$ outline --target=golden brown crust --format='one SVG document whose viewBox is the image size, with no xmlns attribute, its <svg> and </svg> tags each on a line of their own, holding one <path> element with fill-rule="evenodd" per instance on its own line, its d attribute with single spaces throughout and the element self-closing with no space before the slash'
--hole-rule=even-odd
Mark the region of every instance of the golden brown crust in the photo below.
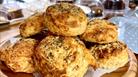
<svg viewBox="0 0 138 77">
<path fill-rule="evenodd" d="M 87 23 L 87 18 L 84 12 L 83 11 L 83 10 L 76 6 L 72 4 L 66 3 L 58 3 L 60 4 L 56 4 L 48 7 L 45 14 L 45 24 L 47 24 L 48 29 L 52 32 L 57 35 L 70 36 L 74 36 L 82 34 L 86 29 Z"/>
<path fill-rule="evenodd" d="M 40 32 L 45 28 L 44 23 L 43 13 L 37 13 L 27 19 L 22 23 L 21 22 L 20 29 L 20 35 L 23 37 L 29 37 L 36 34 Z"/>
<path fill-rule="evenodd" d="M 36 54 L 38 65 L 39 69 L 44 76 L 45 77 L 83 77 L 83 76 L 87 70 L 89 63 L 86 57 L 85 52 L 86 49 L 83 43 L 74 38 L 70 37 L 56 36 L 49 36 L 47 37 L 41 41 L 37 48 L 35 49 L 37 50 L 35 54 Z"/>
<path fill-rule="evenodd" d="M 86 41 L 98 43 L 107 43 L 116 41 L 118 37 L 117 26 L 110 22 L 106 20 L 100 19 L 96 19 L 94 20 L 93 20 L 89 22 L 87 27 L 86 30 L 82 36 L 82 39 L 86 40 Z"/>
<path fill-rule="evenodd" d="M 119 41 L 116 41 L 116 42 L 105 44 L 99 44 L 95 45 L 92 47 L 91 47 L 90 51 L 93 56 L 94 56 L 97 61 L 97 63 L 99 66 L 99 68 L 108 68 L 108 69 L 112 68 L 116 68 L 120 67 L 124 65 L 128 62 L 128 50 L 127 46 L 123 43 Z"/>
<path fill-rule="evenodd" d="M 33 62 L 32 57 L 34 54 L 34 49 L 36 44 L 36 40 L 32 39 L 21 39 L 21 40 L 16 43 L 16 44 L 9 48 L 5 49 L 5 50 L 0 52 L 0 60 L 4 61 L 4 62 L 12 71 L 17 72 L 33 73 L 35 71 L 34 67 L 34 63 Z"/>
</svg>

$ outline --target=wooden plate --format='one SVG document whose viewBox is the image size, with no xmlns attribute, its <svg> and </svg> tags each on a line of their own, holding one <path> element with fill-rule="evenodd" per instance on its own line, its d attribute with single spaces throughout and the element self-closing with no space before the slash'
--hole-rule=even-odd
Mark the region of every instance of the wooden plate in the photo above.
<svg viewBox="0 0 138 77">
<path fill-rule="evenodd" d="M 101 77 L 135 77 L 137 72 L 137 60 L 134 54 L 131 50 L 128 51 L 129 55 L 129 59 L 131 59 L 129 61 L 125 66 L 118 69 L 117 70 L 107 74 L 106 74 Z M 33 77 L 33 74 L 21 73 L 17 73 L 13 72 L 9 69 L 2 63 L 0 63 L 0 70 L 1 68 L 0 73 L 0 77 Z M 10 44 L 11 43 L 9 39 L 8 41 L 1 43 L 0 44 L 0 48 L 3 47 L 4 47 Z M 12 37 L 12 43 L 14 39 L 14 41 L 18 39 L 20 38 L 15 38 L 13 39 Z"/>
<path fill-rule="evenodd" d="M 114 71 L 111 73 L 106 74 L 101 77 L 136 77 L 137 69 L 137 60 L 133 52 L 131 50 L 127 53 L 129 53 L 130 60 L 128 64 L 127 64 L 123 67 L 120 68 L 115 71 Z"/>
</svg>

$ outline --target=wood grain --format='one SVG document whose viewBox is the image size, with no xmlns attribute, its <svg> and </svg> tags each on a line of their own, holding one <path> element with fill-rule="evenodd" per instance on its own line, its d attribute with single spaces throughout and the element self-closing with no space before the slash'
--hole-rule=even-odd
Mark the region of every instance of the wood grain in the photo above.
<svg viewBox="0 0 138 77">
<path fill-rule="evenodd" d="M 138 54 L 135 54 L 135 55 L 138 61 L 138 55 Z M 136 77 L 138 77 L 138 67 L 137 68 L 137 72 Z M 138 63 L 137 61 L 137 66 L 138 64 Z"/>
<path fill-rule="evenodd" d="M 5 67 L 7 66 L 2 63 L 0 63 L 0 68 L 2 72 L 3 73 L 8 77 L 33 77 L 33 74 L 21 73 L 16 73 L 12 71 L 7 67 Z M 1 75 L 0 77 L 2 77 Z"/>
<path fill-rule="evenodd" d="M 138 77 L 138 76 L 136 76 L 138 67 L 137 66 L 137 60 L 133 52 L 131 51 L 127 52 L 129 53 L 130 59 L 129 63 L 127 64 L 123 67 L 122 67 L 115 71 L 111 73 L 106 74 L 103 76 L 102 77 Z"/>
<path fill-rule="evenodd" d="M 129 53 L 130 57 L 130 62 L 128 63 L 123 67 L 122 67 L 111 73 L 106 74 L 103 76 L 102 77 L 138 77 L 138 76 L 136 76 L 137 70 L 137 60 L 134 54 L 130 51 Z M 33 77 L 33 74 L 21 73 L 17 73 L 13 72 L 2 63 L 0 65 L 0 70 L 1 68 L 2 72 L 5 72 L 3 73 L 9 77 Z M 2 77 L 1 75 L 0 77 Z M 138 59 L 138 56 L 137 57 Z"/>
</svg>

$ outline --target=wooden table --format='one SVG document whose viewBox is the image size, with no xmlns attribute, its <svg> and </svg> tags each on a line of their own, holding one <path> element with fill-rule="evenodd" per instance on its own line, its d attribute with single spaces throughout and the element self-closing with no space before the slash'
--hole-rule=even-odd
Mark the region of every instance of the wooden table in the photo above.
<svg viewBox="0 0 138 77">
<path fill-rule="evenodd" d="M 138 54 L 135 54 L 135 55 L 138 61 Z M 137 73 L 136 77 L 138 77 L 138 71 Z M 138 70 L 138 68 L 136 69 Z"/>
<path fill-rule="evenodd" d="M 2 29 L 0 29 L 0 42 L 4 41 L 5 40 L 10 38 L 11 37 L 15 36 L 19 34 L 19 25 L 18 27 L 19 23 L 16 24 L 12 25 L 11 24 L 8 28 Z M 118 77 L 119 76 L 120 77 L 120 73 L 121 75 L 120 71 L 121 72 L 123 72 L 127 70 L 127 68 L 123 68 L 117 72 L 119 72 L 119 73 L 116 72 L 111 75 L 105 76 L 106 77 Z M 8 73 L 10 76 L 11 77 L 16 77 L 14 76 L 11 76 L 11 74 L 12 73 Z M 138 55 L 135 54 L 135 55 L 138 61 Z M 138 77 L 138 73 L 137 71 L 137 76 L 135 77 Z M 29 75 L 28 75 L 28 77 L 33 77 Z M 19 76 L 15 76 L 17 77 L 21 77 Z M 17 74 L 20 75 L 20 74 L 21 73 Z M 24 77 L 23 75 L 22 77 Z M 113 76 L 114 75 L 116 76 Z M 27 77 L 27 76 L 26 75 L 26 77 Z"/>
<path fill-rule="evenodd" d="M 10 38 L 11 37 L 15 36 L 19 34 L 19 26 L 17 26 L 21 23 L 20 22 L 12 25 L 7 25 L 9 26 L 1 29 L 0 30 L 0 43 L 5 40 Z"/>
</svg>

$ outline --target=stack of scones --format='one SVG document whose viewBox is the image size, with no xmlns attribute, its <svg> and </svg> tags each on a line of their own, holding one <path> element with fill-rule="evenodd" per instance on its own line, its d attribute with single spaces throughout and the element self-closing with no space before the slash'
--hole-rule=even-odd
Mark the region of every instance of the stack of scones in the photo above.
<svg viewBox="0 0 138 77">
<path fill-rule="evenodd" d="M 65 3 L 58 3 L 48 7 L 44 13 L 35 14 L 24 21 L 20 26 L 20 32 L 21 38 L 16 44 L 9 48 L 2 51 L 0 49 L 0 60 L 4 62 L 7 66 L 9 68 L 13 71 L 16 72 L 21 72 L 30 73 L 39 72 L 41 73 L 43 77 L 83 77 L 87 71 L 89 67 L 93 67 L 95 69 L 102 68 L 107 69 L 118 68 L 124 66 L 128 61 L 128 49 L 126 45 L 122 42 L 118 40 L 118 36 L 117 27 L 116 25 L 108 21 L 103 19 L 99 19 L 89 20 L 83 10 L 73 4 Z M 38 36 L 42 36 L 41 39 L 36 39 L 39 37 L 33 37 L 37 35 Z"/>
</svg>

